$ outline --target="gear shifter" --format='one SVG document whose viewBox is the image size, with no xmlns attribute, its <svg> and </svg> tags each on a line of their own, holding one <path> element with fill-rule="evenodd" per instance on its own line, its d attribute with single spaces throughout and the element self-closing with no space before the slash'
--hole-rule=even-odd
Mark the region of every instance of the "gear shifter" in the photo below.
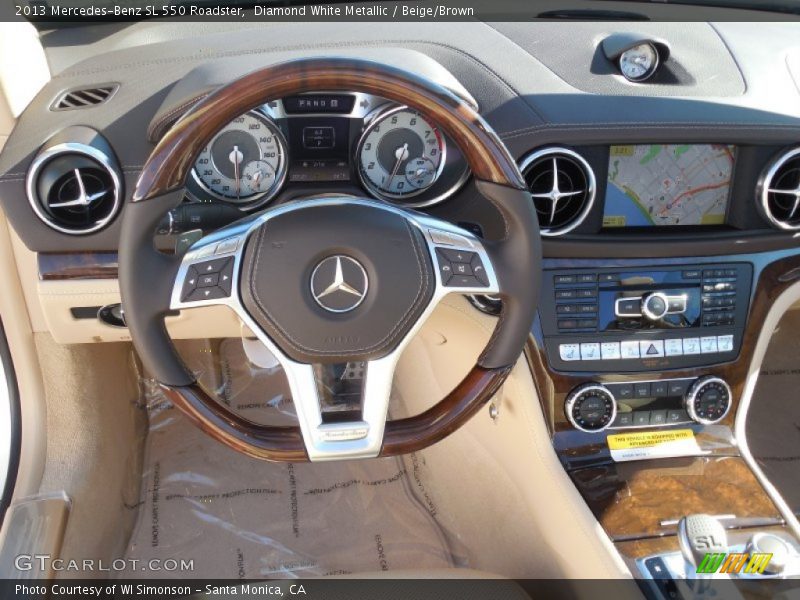
<svg viewBox="0 0 800 600">
<path fill-rule="evenodd" d="M 677 535 L 681 551 L 688 564 L 698 568 L 707 553 L 727 553 L 728 549 L 727 534 L 723 525 L 714 517 L 704 514 L 683 516 L 678 523 Z M 697 597 L 701 597 L 711 590 L 710 578 L 714 575 L 705 576 L 697 574 L 696 571 L 690 575 L 696 580 L 694 593 Z M 687 578 L 691 573 L 687 571 Z"/>
<path fill-rule="evenodd" d="M 715 518 L 704 513 L 682 517 L 678 524 L 678 539 L 680 548 L 685 560 L 696 567 L 700 564 L 707 553 L 728 553 L 727 535 L 724 526 Z"/>
</svg>

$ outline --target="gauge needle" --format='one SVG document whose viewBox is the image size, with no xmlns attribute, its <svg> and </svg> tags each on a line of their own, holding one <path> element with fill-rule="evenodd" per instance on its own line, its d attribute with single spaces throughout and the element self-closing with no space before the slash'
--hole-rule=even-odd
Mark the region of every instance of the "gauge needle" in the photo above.
<svg viewBox="0 0 800 600">
<path fill-rule="evenodd" d="M 256 189 L 260 189 L 260 179 L 261 181 L 262 172 L 261 171 L 257 171 L 253 174 L 252 178 L 252 182 L 254 186 Z"/>
<path fill-rule="evenodd" d="M 239 199 L 240 193 L 240 174 L 239 165 L 243 158 L 243 154 L 239 150 L 237 145 L 234 145 L 233 149 L 229 156 L 229 160 L 234 164 L 235 177 L 236 183 L 236 191 L 237 199 Z"/>
<path fill-rule="evenodd" d="M 391 184 L 399 169 L 400 165 L 402 161 L 408 158 L 408 143 L 405 143 L 402 147 L 398 147 L 395 152 L 396 162 L 393 169 L 386 188 L 391 189 Z"/>
</svg>

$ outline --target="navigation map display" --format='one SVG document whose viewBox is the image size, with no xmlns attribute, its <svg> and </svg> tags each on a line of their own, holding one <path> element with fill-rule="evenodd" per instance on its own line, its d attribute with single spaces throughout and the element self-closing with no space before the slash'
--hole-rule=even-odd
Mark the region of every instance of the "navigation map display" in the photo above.
<svg viewBox="0 0 800 600">
<path fill-rule="evenodd" d="M 725 222 L 734 157 L 734 147 L 727 145 L 621 145 L 611 146 L 603 224 L 605 228 L 702 225 L 717 225 Z"/>
</svg>

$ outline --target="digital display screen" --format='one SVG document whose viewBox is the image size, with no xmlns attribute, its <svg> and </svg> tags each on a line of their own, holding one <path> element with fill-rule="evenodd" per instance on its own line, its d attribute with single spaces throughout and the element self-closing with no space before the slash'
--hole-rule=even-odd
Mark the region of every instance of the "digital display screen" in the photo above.
<svg viewBox="0 0 800 600">
<path fill-rule="evenodd" d="M 729 145 L 677 145 L 655 144 L 651 145 L 621 145 L 611 146 L 603 221 L 603 228 L 670 226 L 715 225 L 725 224 L 734 158 L 734 147 Z"/>
</svg>

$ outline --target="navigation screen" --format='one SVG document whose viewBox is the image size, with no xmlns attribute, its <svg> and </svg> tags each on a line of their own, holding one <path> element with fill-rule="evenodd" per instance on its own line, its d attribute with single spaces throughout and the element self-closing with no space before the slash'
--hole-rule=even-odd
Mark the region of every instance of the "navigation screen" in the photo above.
<svg viewBox="0 0 800 600">
<path fill-rule="evenodd" d="M 717 225 L 725 222 L 733 162 L 733 146 L 725 145 L 623 145 L 611 147 L 603 224 L 605 228 L 687 225 Z"/>
</svg>

